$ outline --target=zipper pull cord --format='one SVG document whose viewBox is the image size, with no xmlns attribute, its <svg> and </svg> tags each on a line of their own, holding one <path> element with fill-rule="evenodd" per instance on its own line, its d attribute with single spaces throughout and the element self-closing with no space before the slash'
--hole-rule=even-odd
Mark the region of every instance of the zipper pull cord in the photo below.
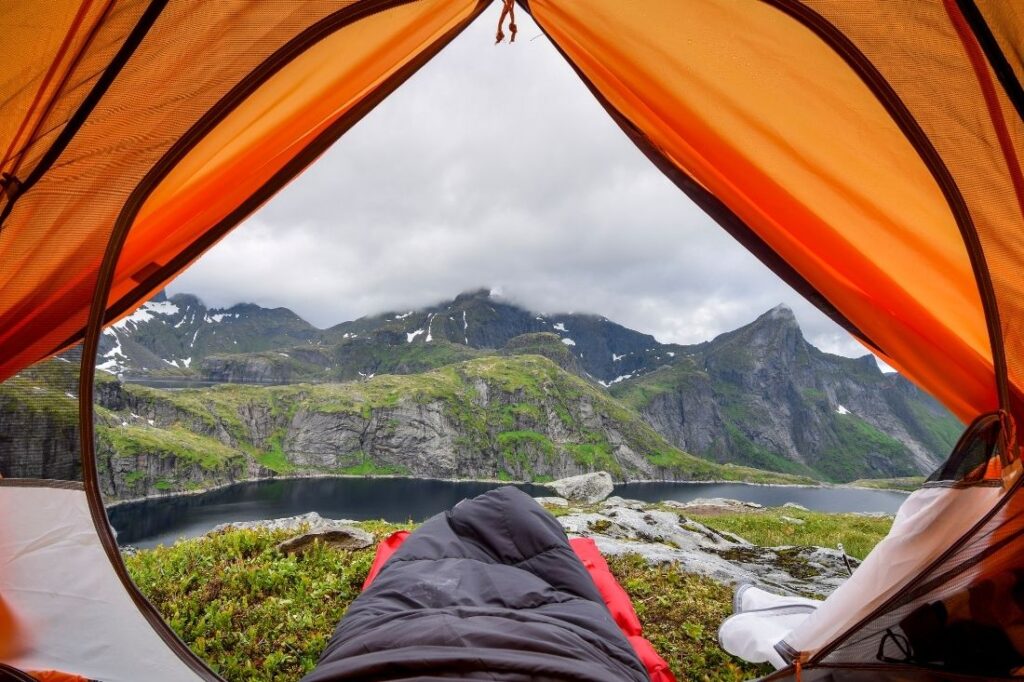
<svg viewBox="0 0 1024 682">
<path fill-rule="evenodd" d="M 6 195 L 9 201 L 13 201 L 20 192 L 21 184 L 20 180 L 14 175 L 8 172 L 2 172 L 0 175 L 0 196 Z"/>
<path fill-rule="evenodd" d="M 509 19 L 510 43 L 514 43 L 518 31 L 514 16 L 514 0 L 503 0 L 503 7 L 499 19 L 495 44 L 502 42 L 505 36 L 503 29 L 503 25 L 507 15 Z"/>
</svg>

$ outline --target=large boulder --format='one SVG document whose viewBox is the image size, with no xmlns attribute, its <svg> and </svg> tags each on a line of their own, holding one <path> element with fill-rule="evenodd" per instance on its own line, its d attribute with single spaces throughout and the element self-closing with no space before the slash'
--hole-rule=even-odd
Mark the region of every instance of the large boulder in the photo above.
<svg viewBox="0 0 1024 682">
<path fill-rule="evenodd" d="M 605 499 L 612 493 L 614 486 L 611 475 L 603 471 L 560 479 L 546 485 L 553 489 L 558 495 L 571 501 L 592 504 Z"/>
<path fill-rule="evenodd" d="M 358 528 L 350 526 L 334 526 L 311 531 L 289 539 L 278 544 L 277 549 L 284 554 L 303 553 L 318 542 L 335 549 L 346 550 L 356 550 L 366 548 L 373 544 L 374 539 L 372 535 Z"/>
</svg>

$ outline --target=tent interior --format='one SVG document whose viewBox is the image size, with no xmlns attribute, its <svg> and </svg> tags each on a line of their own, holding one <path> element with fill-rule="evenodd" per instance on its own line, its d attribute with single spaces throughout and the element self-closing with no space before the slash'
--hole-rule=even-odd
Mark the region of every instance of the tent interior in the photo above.
<svg viewBox="0 0 1024 682">
<path fill-rule="evenodd" d="M 969 607 L 975 594 L 1010 603 L 1018 601 L 1022 529 L 1018 438 L 1024 347 L 1017 331 L 1024 317 L 1020 272 L 1024 243 L 1018 236 L 1024 209 L 1021 6 L 996 0 L 891 0 L 859 4 L 832 0 L 656 0 L 639 7 L 611 0 L 519 0 L 516 10 L 528 13 L 627 137 L 673 182 L 768 267 L 876 354 L 970 425 L 945 465 L 903 504 L 890 534 L 842 587 L 820 604 L 779 603 L 749 590 L 720 635 L 727 651 L 780 669 L 768 679 L 988 679 L 1013 676 L 1024 647 L 1018 640 L 1023 611 L 984 613 Z M 134 311 L 256 210 L 490 7 L 488 0 L 228 0 L 203 6 L 168 0 L 55 0 L 12 5 L 0 11 L 4 68 L 0 84 L 0 381 L 80 343 L 80 367 L 59 368 L 68 393 L 76 395 L 81 484 L 72 470 L 48 472 L 48 480 L 0 478 L 0 675 L 29 680 L 22 671 L 58 670 L 96 680 L 220 679 L 170 629 L 128 577 L 102 501 L 95 458 L 95 368 L 102 331 Z M 943 642 L 970 639 L 955 661 Z M 12 444 L 30 454 L 33 441 Z"/>
</svg>

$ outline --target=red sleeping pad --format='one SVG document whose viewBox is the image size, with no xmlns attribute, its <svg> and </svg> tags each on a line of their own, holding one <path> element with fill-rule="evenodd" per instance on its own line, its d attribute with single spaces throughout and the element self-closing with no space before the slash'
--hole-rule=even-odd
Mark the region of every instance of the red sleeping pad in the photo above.
<svg viewBox="0 0 1024 682">
<path fill-rule="evenodd" d="M 649 641 L 642 636 L 642 627 L 628 595 L 615 578 L 593 540 L 586 538 L 575 538 L 570 540 L 570 545 L 589 573 L 614 619 L 646 668 L 652 682 L 677 682 L 666 662 L 660 656 Z M 371 584 L 388 560 L 410 535 L 409 531 L 396 531 L 379 543 L 372 566 L 363 586 L 363 591 Z"/>
</svg>

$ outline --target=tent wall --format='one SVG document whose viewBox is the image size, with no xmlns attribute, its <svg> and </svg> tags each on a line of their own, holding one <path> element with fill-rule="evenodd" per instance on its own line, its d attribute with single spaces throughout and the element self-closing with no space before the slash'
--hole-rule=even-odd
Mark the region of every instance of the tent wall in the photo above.
<svg viewBox="0 0 1024 682">
<path fill-rule="evenodd" d="M 106 682 L 136 682 L 143 680 L 174 682 L 215 678 L 190 654 L 180 659 L 174 649 L 185 647 L 179 641 L 163 639 L 143 616 L 110 565 L 95 529 L 82 485 L 4 480 L 0 482 L 0 517 L 6 521 L 0 528 L 0 556 L 5 557 L 0 575 L 0 660 L 22 670 L 59 670 Z M 182 662 L 190 659 L 194 667 Z"/>
<path fill-rule="evenodd" d="M 1024 177 L 1020 165 L 1024 143 L 1024 122 L 989 64 L 960 7 L 974 4 L 968 0 L 946 0 L 923 3 L 909 0 L 884 3 L 885 20 L 849 10 L 847 3 L 830 0 L 809 0 L 805 3 L 845 36 L 869 59 L 907 108 L 931 142 L 962 202 L 960 220 L 963 230 L 976 236 L 984 263 L 980 280 L 991 279 L 991 288 L 986 301 L 996 353 L 1004 353 L 1012 401 L 1008 406 L 1020 416 L 1020 387 L 1024 385 L 1024 338 L 1015 331 L 1024 321 L 1024 283 L 1019 274 L 1024 245 L 1019 235 L 1024 215 Z M 1020 11 L 992 12 L 995 3 L 981 3 L 989 10 L 988 19 L 1000 34 L 1021 30 Z M 898 26 L 902 50 L 893 50 L 893 27 Z"/>
<path fill-rule="evenodd" d="M 941 487 L 927 488 L 915 491 L 901 507 L 890 532 L 874 549 L 852 576 L 831 595 L 829 599 L 784 640 L 789 650 L 815 656 L 839 637 L 845 634 L 895 596 L 904 592 L 908 586 L 918 581 L 923 568 L 941 557 L 949 549 L 950 542 L 968 533 L 977 521 L 996 506 L 1002 495 L 1002 488 L 980 485 L 964 489 Z M 876 638 L 869 656 L 858 657 L 856 661 L 873 661 L 878 642 Z"/>
<path fill-rule="evenodd" d="M 667 0 L 639 4 L 605 0 L 520 0 L 630 137 L 675 181 L 761 259 L 875 351 L 966 420 L 1000 408 L 1024 416 L 1024 337 L 1015 331 L 1024 323 L 1024 240 L 1019 239 L 1024 216 L 1022 36 L 1024 10 L 996 0 L 758 0 Z M 31 574 L 32 561 L 58 546 L 125 575 L 100 507 L 92 448 L 91 396 L 93 360 L 102 326 L 127 313 L 266 200 L 481 12 L 487 0 L 226 0 L 210 3 L 161 0 L 53 0 L 0 13 L 2 72 L 0 82 L 0 380 L 83 338 L 85 353 L 81 382 L 83 473 L 89 494 L 66 490 L 28 499 L 1 487 L 0 505 L 36 509 L 46 524 L 7 529 L 1 556 L 28 562 L 0 574 L 25 604 L 5 607 L 8 627 L 33 636 L 9 657 L 35 665 L 76 664 L 87 652 L 65 659 L 54 643 L 70 636 L 55 607 L 32 601 L 30 580 L 69 585 L 67 597 L 80 598 L 72 575 Z M 934 511 L 919 532 L 935 534 L 891 576 L 864 572 L 886 606 L 862 634 L 913 604 L 888 598 L 902 587 L 917 600 L 953 587 L 950 561 L 971 559 L 971 579 L 1007 565 L 1017 547 L 1016 497 L 962 546 L 956 540 L 1000 495 L 998 487 L 955 492 L 976 502 Z M 866 660 L 851 636 L 828 644 L 863 611 L 840 594 L 827 623 L 795 645 L 828 661 Z M 97 628 L 96 614 L 139 598 L 128 585 L 104 594 L 102 576 L 80 576 L 106 597 L 65 621 Z M 191 659 L 147 653 L 168 630 L 162 625 L 144 631 L 135 659 L 173 676 Z M 112 649 L 92 650 L 97 677 L 126 680 Z M 925 593 L 915 576 L 943 546 L 956 550 L 931 569 Z M 1007 419 L 1005 459 L 1017 460 L 1015 429 Z M 83 530 L 90 515 L 101 535 Z"/>
<path fill-rule="evenodd" d="M 773 3 L 712 0 L 647 5 L 642 13 L 626 3 L 602 0 L 586 3 L 528 0 L 533 16 L 606 104 L 650 153 L 659 156 L 692 186 L 679 183 L 699 200 L 705 191 L 724 204 L 717 212 L 749 229 L 754 252 L 771 251 L 822 296 L 824 309 L 837 311 L 869 346 L 967 420 L 999 406 L 985 314 L 962 230 L 934 174 L 898 119 L 863 77 L 818 34 Z M 889 24 L 870 20 L 882 32 Z"/>
<path fill-rule="evenodd" d="M 475 0 L 399 0 L 247 1 L 206 3 L 125 1 L 101 3 L 98 18 L 65 21 L 64 49 L 74 53 L 61 75 L 62 87 L 45 89 L 46 76 L 30 72 L 0 85 L 37 90 L 39 103 L 18 105 L 18 130 L 0 129 L 14 152 L 0 167 L 8 175 L 0 199 L 0 380 L 85 336 L 80 391 L 68 392 L 77 402 L 72 415 L 81 415 L 82 475 L 86 488 L 28 497 L 17 480 L 0 480 L 0 517 L 11 520 L 14 509 L 32 510 L 0 546 L 0 592 L 4 593 L 1 661 L 26 669 L 54 668 L 105 680 L 218 679 L 181 644 L 129 580 L 103 511 L 93 454 L 92 393 L 95 353 L 102 324 L 126 313 L 256 208 L 465 27 L 488 3 Z M 18 14 L 1 13 L 0 31 L 21 35 Z M 121 623 L 92 638 L 82 634 L 101 631 L 109 618 Z M 115 312 L 105 307 L 119 298 L 129 300 Z M 55 56 L 61 47 L 39 45 Z M 53 571 L 37 569 L 44 562 L 53 562 Z"/>
<path fill-rule="evenodd" d="M 77 89 L 95 90 L 106 73 L 111 80 L 56 161 L 32 187 L 23 186 L 13 203 L 6 197 L 0 242 L 0 380 L 82 337 L 98 273 L 112 235 L 117 237 L 114 252 L 131 231 L 111 292 L 112 301 L 128 295 L 128 300 L 106 318 L 108 322 L 130 310 L 307 165 L 323 149 L 475 17 L 487 3 L 476 0 L 381 0 L 285 2 L 238 0 L 202 4 L 154 0 L 150 3 L 120 3 L 108 11 L 108 18 L 126 17 L 130 4 L 140 22 L 121 19 L 118 34 L 106 36 L 101 45 L 88 41 L 78 62 L 92 67 L 73 80 Z M 93 62 L 93 50 L 129 45 L 132 34 L 139 43 L 108 58 L 105 70 Z M 0 33 L 21 34 L 14 15 L 0 15 Z"/>
</svg>

